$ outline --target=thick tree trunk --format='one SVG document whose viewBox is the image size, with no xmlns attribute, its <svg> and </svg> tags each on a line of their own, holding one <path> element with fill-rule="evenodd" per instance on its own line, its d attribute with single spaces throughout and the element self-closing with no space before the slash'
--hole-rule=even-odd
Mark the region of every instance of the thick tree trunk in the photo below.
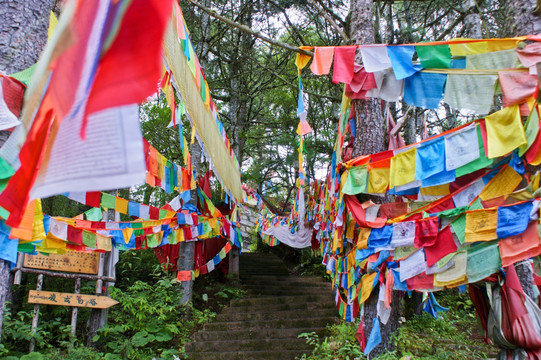
<svg viewBox="0 0 541 360">
<path fill-rule="evenodd" d="M 512 31 L 513 35 L 524 35 L 537 34 L 541 33 L 541 18 L 535 11 L 537 4 L 537 0 L 508 0 L 507 5 L 509 12 L 509 17 L 513 19 L 513 25 Z"/>
<path fill-rule="evenodd" d="M 52 0 L 0 0 L 0 46 L 0 72 L 11 74 L 26 69 L 36 62 L 47 40 L 47 32 L 49 20 L 49 14 L 52 8 Z M 11 292 L 10 263 L 0 259 L 0 336 L 1 334 L 5 303 Z M 6 141 L 10 133 L 3 130 L 0 134 L 0 147 Z"/>
<path fill-rule="evenodd" d="M 514 23 L 513 31 L 513 35 L 536 35 L 541 34 L 541 18 L 538 11 L 534 12 L 536 10 L 537 2 L 536 0 L 510 0 L 507 6 Z M 533 273 L 530 262 L 522 262 L 515 266 L 516 271 L 522 286 L 526 294 L 533 298 Z"/>
<path fill-rule="evenodd" d="M 387 133 L 381 107 L 380 99 L 369 99 L 367 100 L 354 100 L 352 104 L 355 111 L 356 126 L 357 132 L 354 141 L 353 157 L 385 151 L 387 147 Z M 350 5 L 351 32 L 350 36 L 356 44 L 369 44 L 374 42 L 375 36 L 373 17 L 373 0 L 351 0 Z M 387 324 L 381 324 L 381 330 L 382 342 L 371 352 L 370 357 L 374 357 L 383 352 L 392 348 L 392 343 L 390 339 L 391 333 L 397 329 L 399 314 L 399 298 L 397 292 L 393 292 L 392 303 L 392 311 Z M 378 289 L 375 289 L 364 305 L 366 331 L 367 337 L 372 329 L 372 321 L 377 315 Z M 381 198 L 374 201 L 381 202 Z M 360 62 L 359 57 L 356 62 Z"/>
</svg>

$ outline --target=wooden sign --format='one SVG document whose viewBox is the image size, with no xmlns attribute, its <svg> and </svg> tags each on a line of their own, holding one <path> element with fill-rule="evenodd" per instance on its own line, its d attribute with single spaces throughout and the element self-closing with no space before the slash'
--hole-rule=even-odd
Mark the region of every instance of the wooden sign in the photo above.
<svg viewBox="0 0 541 360">
<path fill-rule="evenodd" d="M 105 309 L 119 303 L 118 302 L 106 296 L 88 295 L 66 293 L 32 290 L 31 290 L 29 292 L 28 303 L 52 305 L 77 307 L 81 307 L 101 309 Z"/>
<path fill-rule="evenodd" d="M 31 255 L 26 254 L 24 258 L 23 266 L 29 268 L 77 273 L 92 274 L 98 274 L 99 253 L 85 253 L 73 251 L 68 251 L 64 255 L 57 254 L 41 255 L 43 254 Z"/>
</svg>

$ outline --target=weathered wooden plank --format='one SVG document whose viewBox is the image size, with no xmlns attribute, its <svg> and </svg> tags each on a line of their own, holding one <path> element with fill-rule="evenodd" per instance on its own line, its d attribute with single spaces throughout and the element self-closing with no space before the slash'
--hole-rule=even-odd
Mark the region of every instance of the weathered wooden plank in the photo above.
<svg viewBox="0 0 541 360">
<path fill-rule="evenodd" d="M 86 253 L 71 251 L 67 251 L 67 253 L 62 255 L 58 254 L 49 254 L 48 256 L 40 254 L 36 255 L 32 255 L 26 254 L 24 259 L 23 266 L 29 268 L 77 273 L 90 274 L 98 274 L 98 265 L 99 253 Z"/>
<path fill-rule="evenodd" d="M 29 303 L 52 305 L 78 307 L 82 307 L 100 309 L 105 309 L 119 303 L 118 302 L 106 296 L 88 295 L 66 293 L 43 291 L 30 290 L 28 300 Z"/>
</svg>

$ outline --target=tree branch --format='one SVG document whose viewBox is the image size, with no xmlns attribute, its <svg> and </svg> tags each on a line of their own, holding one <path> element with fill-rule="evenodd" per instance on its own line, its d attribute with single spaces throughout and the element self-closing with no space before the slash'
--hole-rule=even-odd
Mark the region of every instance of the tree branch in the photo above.
<svg viewBox="0 0 541 360">
<path fill-rule="evenodd" d="M 313 0 L 309 0 L 309 2 L 317 8 L 319 14 L 321 14 L 330 25 L 339 33 L 343 40 L 347 43 L 351 40 L 350 39 L 344 31 L 334 20 L 329 14 L 323 5 L 321 8 L 318 4 L 319 3 L 321 6 L 321 2 L 317 3 Z"/>
<path fill-rule="evenodd" d="M 236 22 L 232 20 L 217 14 L 216 12 L 211 9 L 204 6 L 196 1 L 192 0 L 187 0 L 192 4 L 202 10 L 208 14 L 212 17 L 217 19 L 231 26 L 258 38 L 265 42 L 275 46 L 281 47 L 285 49 L 310 56 L 313 56 L 313 52 L 304 50 L 298 48 L 283 42 L 269 38 L 269 37 L 253 30 L 247 26 Z"/>
</svg>

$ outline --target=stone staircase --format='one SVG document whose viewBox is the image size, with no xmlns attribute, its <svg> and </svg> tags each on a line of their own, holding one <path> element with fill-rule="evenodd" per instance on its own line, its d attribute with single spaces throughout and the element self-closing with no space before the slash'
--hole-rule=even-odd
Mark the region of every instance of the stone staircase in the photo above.
<svg viewBox="0 0 541 360">
<path fill-rule="evenodd" d="M 246 297 L 234 300 L 218 314 L 214 322 L 205 324 L 202 330 L 195 334 L 194 341 L 186 346 L 187 359 L 199 360 L 228 359 L 278 359 L 283 360 L 294 359 L 312 351 L 303 338 L 298 338 L 299 333 L 314 332 L 323 335 L 327 325 L 336 322 L 337 310 L 334 303 L 330 285 L 318 277 L 301 277 L 290 275 L 283 263 L 278 257 L 272 254 L 263 254 L 245 253 L 240 256 L 240 279 L 247 292 Z"/>
</svg>

